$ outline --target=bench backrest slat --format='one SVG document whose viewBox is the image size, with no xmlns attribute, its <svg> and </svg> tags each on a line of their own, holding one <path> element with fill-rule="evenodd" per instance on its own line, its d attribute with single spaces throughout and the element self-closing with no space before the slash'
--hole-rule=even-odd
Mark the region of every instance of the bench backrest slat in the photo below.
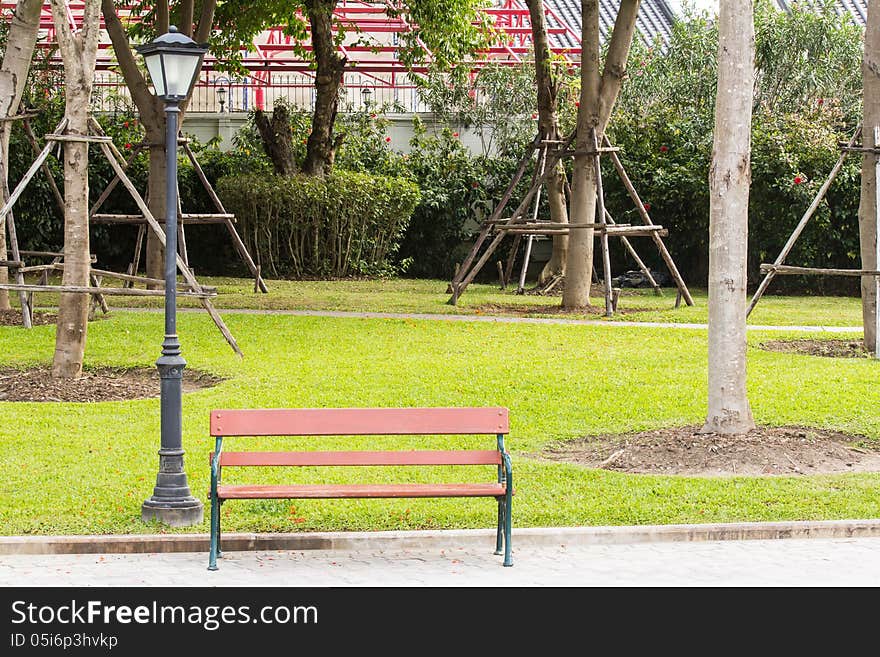
<svg viewBox="0 0 880 657">
<path fill-rule="evenodd" d="M 316 436 L 379 435 L 490 434 L 507 434 L 509 430 L 508 408 L 498 407 L 453 407 L 449 408 L 353 408 L 307 409 L 253 409 L 213 410 L 210 415 L 211 436 Z"/>
<path fill-rule="evenodd" d="M 221 452 L 220 465 L 224 467 L 233 466 L 359 466 L 432 465 L 502 465 L 501 455 L 498 450 L 462 450 L 448 451 L 434 450 L 426 451 L 403 450 L 399 451 L 356 451 L 350 452 L 330 451 L 316 452 L 312 451 L 288 452 Z"/>
</svg>

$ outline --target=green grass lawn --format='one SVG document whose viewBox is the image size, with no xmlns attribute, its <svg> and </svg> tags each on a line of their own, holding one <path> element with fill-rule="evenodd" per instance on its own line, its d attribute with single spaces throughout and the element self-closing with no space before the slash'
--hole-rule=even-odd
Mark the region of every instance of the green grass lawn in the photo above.
<svg viewBox="0 0 880 657">
<path fill-rule="evenodd" d="M 267 280 L 270 294 L 254 294 L 252 280 L 236 278 L 200 277 L 201 284 L 217 287 L 218 295 L 212 302 L 220 309 L 314 310 L 459 314 L 483 314 L 543 316 L 559 316 L 560 296 L 517 295 L 513 290 L 500 291 L 497 285 L 475 284 L 468 288 L 455 307 L 448 304 L 447 281 L 418 279 L 314 281 Z M 824 326 L 861 326 L 861 304 L 856 297 L 797 297 L 768 294 L 762 298 L 749 318 L 749 324 L 783 326 L 819 325 Z M 565 313 L 565 317 L 610 321 L 630 321 L 705 323 L 707 319 L 707 297 L 705 289 L 690 289 L 696 305 L 674 308 L 676 289 L 664 289 L 664 296 L 655 296 L 652 290 L 623 289 L 620 302 L 621 312 L 609 320 L 601 314 Z M 163 298 L 123 297 L 107 297 L 111 307 L 163 307 Z M 57 302 L 54 294 L 40 294 L 36 303 L 51 308 Z M 200 307 L 196 299 L 180 298 L 180 307 Z M 604 298 L 594 295 L 592 303 L 604 311 Z M 515 312 L 506 306 L 526 307 L 525 311 Z M 108 278 L 104 284 L 112 285 Z"/>
<path fill-rule="evenodd" d="M 205 313 L 184 313 L 179 318 L 179 330 L 188 366 L 225 377 L 221 385 L 184 396 L 184 443 L 192 493 L 205 501 L 209 483 L 208 411 L 224 407 L 407 406 L 505 405 L 512 411 L 510 440 L 517 493 L 513 503 L 516 527 L 880 517 L 880 474 L 766 478 L 700 478 L 630 475 L 542 461 L 534 456 L 548 443 L 593 434 L 701 423 L 706 412 L 706 331 L 633 327 L 625 332 L 600 326 L 507 324 L 396 319 L 359 319 L 225 313 L 225 319 L 246 355 L 242 361 L 232 353 Z M 120 403 L 0 403 L 0 534 L 102 533 L 153 532 L 161 528 L 140 522 L 140 505 L 153 491 L 159 441 L 159 400 Z M 840 429 L 880 441 L 880 366 L 872 359 L 832 359 L 766 352 L 755 347 L 760 340 L 797 333 L 750 334 L 749 391 L 756 421 L 768 424 L 801 424 Z M 224 506 L 224 531 L 288 531 L 492 527 L 496 515 L 492 500 L 383 500 L 379 501 L 233 501 Z M 272 295 L 242 293 L 222 295 L 223 304 L 278 304 L 282 307 L 449 312 L 442 282 L 394 281 L 385 283 L 271 283 Z M 162 314 L 114 311 L 108 319 L 90 324 L 86 365 L 152 366 L 159 354 L 162 335 Z M 0 327 L 1 364 L 23 366 L 50 361 L 54 343 L 54 327 Z M 468 438 L 441 439 L 246 439 L 257 447 L 364 446 L 399 447 L 492 444 Z M 791 305 L 801 321 L 856 324 L 857 301 L 845 299 L 811 299 Z M 391 468 L 358 469 L 332 474 L 362 481 L 391 479 Z M 489 285 L 468 291 L 468 305 L 498 297 L 512 301 L 533 299 L 498 294 Z M 786 300 L 770 297 L 756 323 L 787 315 Z M 259 473 L 264 481 L 277 481 L 284 473 L 269 470 Z M 317 480 L 314 468 L 294 473 L 304 481 Z M 699 308 L 680 314 L 687 321 L 696 321 Z M 207 532 L 207 522 L 184 531 Z"/>
</svg>

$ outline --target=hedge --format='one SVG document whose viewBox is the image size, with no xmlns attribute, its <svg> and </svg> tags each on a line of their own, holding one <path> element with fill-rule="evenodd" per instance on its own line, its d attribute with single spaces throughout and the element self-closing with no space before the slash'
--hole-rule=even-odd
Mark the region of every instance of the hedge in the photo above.
<svg viewBox="0 0 880 657">
<path fill-rule="evenodd" d="M 395 273 L 392 259 L 419 199 L 419 190 L 415 184 L 403 179 L 337 170 L 326 178 L 302 176 L 248 175 L 222 177 L 217 184 L 217 191 L 226 208 L 237 216 L 240 232 L 250 252 L 262 267 L 263 272 L 275 277 L 305 278 L 310 277 L 328 278 Z"/>
</svg>

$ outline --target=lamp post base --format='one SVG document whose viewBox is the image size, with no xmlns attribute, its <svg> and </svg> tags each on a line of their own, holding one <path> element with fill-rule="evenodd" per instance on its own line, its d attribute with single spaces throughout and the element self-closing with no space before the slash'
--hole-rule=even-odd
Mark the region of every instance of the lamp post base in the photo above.
<svg viewBox="0 0 880 657">
<path fill-rule="evenodd" d="M 199 524 L 203 521 L 204 513 L 203 503 L 198 499 L 190 497 L 171 501 L 152 498 L 143 502 L 141 518 L 144 522 L 157 521 L 173 527 L 184 527 Z"/>
</svg>

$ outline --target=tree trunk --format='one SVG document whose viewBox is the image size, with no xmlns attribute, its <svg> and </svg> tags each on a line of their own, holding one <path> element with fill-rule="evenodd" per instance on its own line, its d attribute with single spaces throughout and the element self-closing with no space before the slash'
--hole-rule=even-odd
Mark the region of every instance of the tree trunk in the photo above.
<svg viewBox="0 0 880 657">
<path fill-rule="evenodd" d="M 304 174 L 321 176 L 329 173 L 332 167 L 336 151 L 342 140 L 342 136 L 334 137 L 333 131 L 338 109 L 339 91 L 342 81 L 346 59 L 337 52 L 332 32 L 332 14 L 338 0 L 306 0 L 305 4 L 311 28 L 312 46 L 316 64 L 315 86 L 316 98 L 312 122 L 312 129 L 308 138 L 306 160 L 303 167 Z"/>
<path fill-rule="evenodd" d="M 9 117 L 17 114 L 26 83 L 36 41 L 42 4 L 42 0 L 18 0 L 8 31 L 3 60 L 0 66 L 0 116 Z M 8 195 L 9 149 L 10 134 L 14 123 L 10 121 L 1 121 L 0 126 L 0 206 L 4 205 Z M 5 227 L 0 226 L 0 260 L 7 259 L 7 241 Z M 6 310 L 10 308 L 8 291 L 0 289 L 0 310 Z M 8 283 L 8 269 L 0 266 L 0 283 Z"/>
<path fill-rule="evenodd" d="M 558 107 L 557 98 L 560 83 L 554 78 L 545 20 L 543 0 L 528 0 L 528 4 L 533 42 L 534 46 L 538 112 L 540 133 L 545 140 L 559 140 L 560 136 L 557 111 Z M 545 186 L 550 212 L 551 221 L 559 224 L 568 223 L 568 211 L 565 198 L 565 185 L 566 179 L 564 165 L 560 160 L 556 166 L 553 174 L 548 177 Z M 538 283 L 542 284 L 556 275 L 564 275 L 568 246 L 568 235 L 554 235 L 551 257 L 539 276 Z"/>
<path fill-rule="evenodd" d="M 156 219 L 162 221 L 165 214 L 165 117 L 163 104 L 151 91 L 130 46 L 128 35 L 116 12 L 114 0 L 101 0 L 101 7 L 108 36 L 111 40 L 120 71 L 136 106 L 150 146 L 150 165 L 148 181 L 148 206 Z M 182 3 L 181 13 L 183 20 L 180 31 L 198 43 L 206 42 L 210 36 L 217 0 L 202 0 L 198 25 L 194 29 L 189 18 L 194 15 L 193 0 Z M 152 231 L 147 231 L 146 266 L 147 276 L 158 279 L 164 278 L 164 253 L 160 242 Z M 169 0 L 159 0 L 152 4 L 156 10 L 155 27 L 157 34 L 167 33 L 169 24 Z M 181 106 L 180 125 L 183 121 L 184 102 Z"/>
<path fill-rule="evenodd" d="M 580 153 L 593 151 L 593 130 L 600 145 L 620 89 L 632 41 L 640 0 L 622 0 L 609 41 L 604 67 L 600 76 L 599 67 L 600 40 L 598 0 L 582 0 L 582 50 L 580 103 L 578 111 L 576 149 Z M 592 279 L 594 232 L 592 228 L 581 228 L 570 233 L 566 269 L 566 281 L 562 302 L 563 308 L 574 309 L 588 306 Z M 572 194 L 569 220 L 573 224 L 595 223 L 597 183 L 594 156 L 587 154 L 575 155 L 572 176 Z"/>
<path fill-rule="evenodd" d="M 255 124 L 260 134 L 266 154 L 272 162 L 275 173 L 281 176 L 290 176 L 296 173 L 297 168 L 293 152 L 289 112 L 284 105 L 279 104 L 274 107 L 271 119 L 268 118 L 262 110 L 256 109 L 254 116 Z"/>
<path fill-rule="evenodd" d="M 708 415 L 702 431 L 708 433 L 739 434 L 754 428 L 746 387 L 746 283 L 751 120 L 754 77 L 754 33 L 752 0 L 723 0 L 720 9 L 719 26 L 718 74 L 712 163 L 709 174 L 710 196 L 708 318 Z"/>
<path fill-rule="evenodd" d="M 161 223 L 165 221 L 166 205 L 166 151 L 164 143 L 165 124 L 164 113 L 160 113 L 162 117 L 160 122 L 154 117 L 141 122 L 146 128 L 145 137 L 150 144 L 148 151 L 149 155 L 149 165 L 147 185 L 147 205 L 154 218 Z M 145 253 L 145 261 L 146 275 L 151 278 L 158 279 L 164 279 L 164 248 L 155 232 L 148 229 Z M 148 285 L 147 289 L 159 289 L 160 285 Z"/>
<path fill-rule="evenodd" d="M 67 21 L 65 0 L 51 0 L 53 19 L 64 64 L 65 90 L 65 114 L 68 119 L 67 133 L 73 135 L 88 135 L 89 104 L 91 95 L 97 50 L 100 4 L 99 0 L 86 0 L 83 15 L 83 28 L 74 35 Z M 65 141 L 64 146 L 64 192 L 65 198 L 64 265 L 62 285 L 77 286 L 88 286 L 90 269 L 89 228 L 88 142 Z M 52 377 L 68 379 L 80 377 L 86 342 L 90 298 L 89 294 L 62 292 L 60 296 Z"/>
<path fill-rule="evenodd" d="M 862 68 L 863 82 L 863 119 L 862 140 L 863 146 L 876 148 L 880 145 L 875 140 L 874 127 L 880 125 L 880 4 L 875 0 L 868 3 L 868 11 Z M 859 224 L 861 259 L 861 268 L 874 270 L 878 269 L 877 254 L 877 195 L 876 182 L 878 154 L 866 151 L 862 156 L 861 190 L 859 210 Z M 877 278 L 865 276 L 861 280 L 861 296 L 865 346 L 877 355 Z"/>
</svg>

